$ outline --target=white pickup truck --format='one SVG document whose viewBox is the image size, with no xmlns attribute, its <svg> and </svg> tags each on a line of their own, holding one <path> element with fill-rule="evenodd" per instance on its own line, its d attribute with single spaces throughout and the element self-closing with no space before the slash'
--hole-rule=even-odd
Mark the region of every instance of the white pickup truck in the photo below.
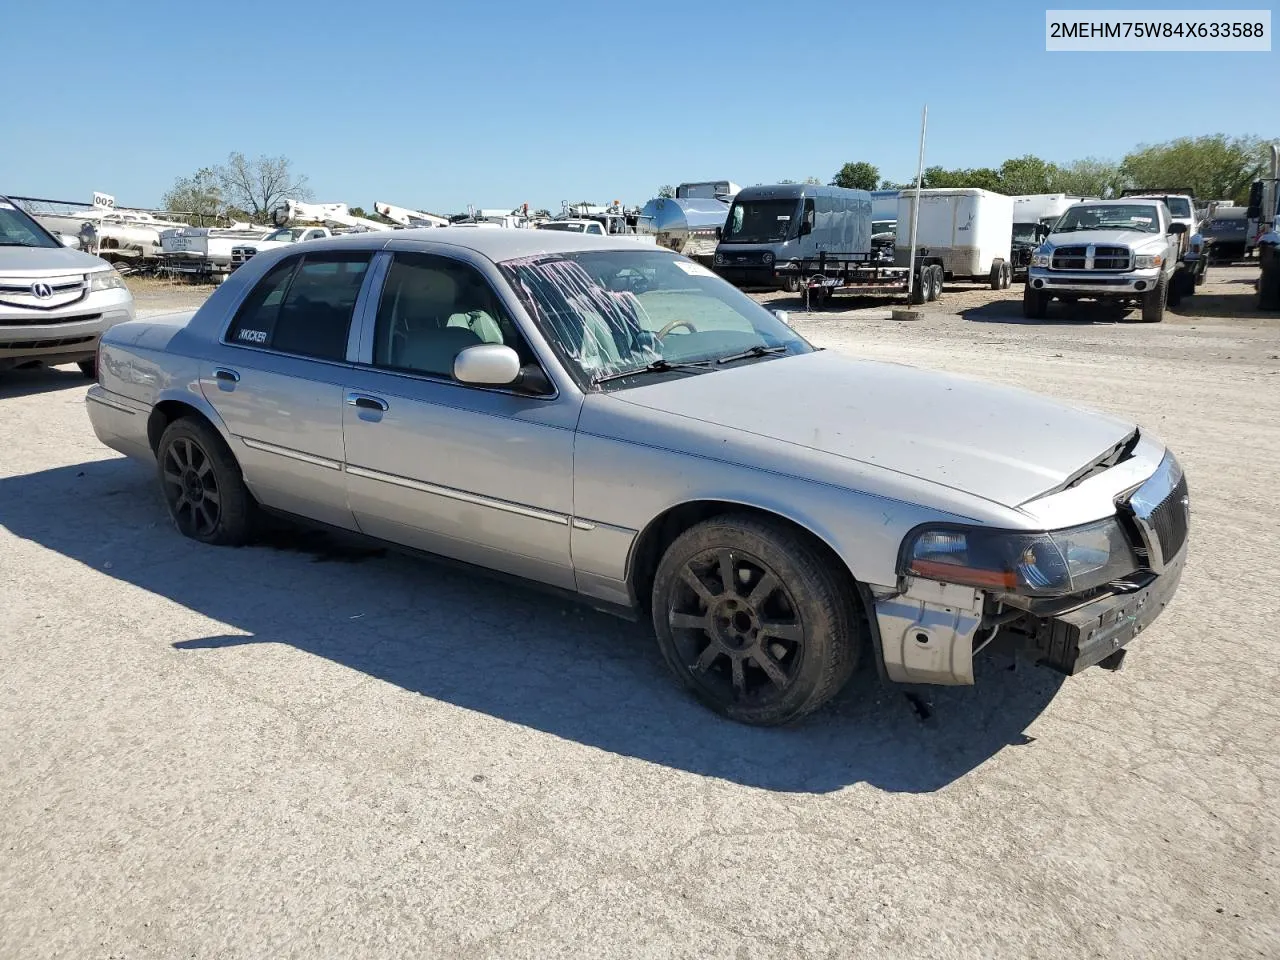
<svg viewBox="0 0 1280 960">
<path fill-rule="evenodd" d="M 274 249 L 294 243 L 335 236 L 329 228 L 320 226 L 310 227 L 287 227 L 276 230 L 260 240 L 247 241 L 233 247 L 231 253 L 230 270 L 234 271 L 245 263 L 258 252 Z"/>
</svg>

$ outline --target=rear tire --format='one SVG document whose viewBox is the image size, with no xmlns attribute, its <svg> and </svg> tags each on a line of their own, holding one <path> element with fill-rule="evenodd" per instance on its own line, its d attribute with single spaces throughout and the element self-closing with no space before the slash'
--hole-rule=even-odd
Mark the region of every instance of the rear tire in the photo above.
<svg viewBox="0 0 1280 960">
<path fill-rule="evenodd" d="M 990 290 L 998 290 L 1002 289 L 1003 274 L 1002 267 L 1002 261 L 998 261 L 993 263 L 990 270 L 989 279 Z"/>
<path fill-rule="evenodd" d="M 1002 289 L 1009 289 L 1012 284 L 1012 266 L 1008 261 L 1002 262 Z"/>
<path fill-rule="evenodd" d="M 666 551 L 657 570 L 651 604 L 655 632 L 664 660 L 683 686 L 714 711 L 739 722 L 756 725 L 779 725 L 797 720 L 834 698 L 853 673 L 866 642 L 866 626 L 855 595 L 830 561 L 811 541 L 783 524 L 747 514 L 728 514 L 705 521 L 680 534 Z"/>
<path fill-rule="evenodd" d="M 1046 318 L 1049 300 L 1048 294 L 1028 286 L 1024 288 L 1023 303 L 1023 314 L 1025 318 L 1040 320 Z"/>
<path fill-rule="evenodd" d="M 919 305 L 927 301 L 928 289 L 928 276 L 930 272 L 929 268 L 924 267 L 917 272 L 914 279 L 912 290 L 909 297 L 909 303 L 912 305 Z"/>
<path fill-rule="evenodd" d="M 940 299 L 944 291 L 945 276 L 943 267 L 939 264 L 936 264 L 931 267 L 934 277 L 934 300 Z"/>
<path fill-rule="evenodd" d="M 1142 301 L 1141 320 L 1148 323 L 1157 323 L 1163 320 L 1167 302 L 1169 289 L 1167 276 L 1162 275 L 1158 281 L 1156 287 L 1148 293 L 1143 295 Z"/>
<path fill-rule="evenodd" d="M 257 506 L 244 483 L 239 466 L 232 452 L 215 429 L 202 419 L 185 416 L 172 422 L 165 430 L 157 447 L 157 470 L 163 496 L 174 524 L 183 535 L 204 543 L 219 545 L 242 545 L 251 538 L 256 519 Z"/>
</svg>

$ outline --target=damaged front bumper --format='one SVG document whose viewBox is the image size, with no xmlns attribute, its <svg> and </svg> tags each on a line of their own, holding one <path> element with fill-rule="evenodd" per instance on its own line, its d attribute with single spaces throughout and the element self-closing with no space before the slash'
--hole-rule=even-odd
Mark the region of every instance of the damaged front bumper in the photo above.
<svg viewBox="0 0 1280 960">
<path fill-rule="evenodd" d="M 973 685 L 973 657 L 999 636 L 1003 647 L 1062 674 L 1075 675 L 1094 665 L 1116 670 L 1123 660 L 1126 646 L 1157 618 L 1172 599 L 1182 578 L 1186 549 L 1165 564 L 1161 574 L 1143 570 L 1086 599 L 1069 598 L 1023 610 L 1016 609 L 991 615 L 981 590 L 920 580 L 911 581 L 904 594 L 875 601 L 875 612 L 886 679 L 902 684 Z"/>
</svg>

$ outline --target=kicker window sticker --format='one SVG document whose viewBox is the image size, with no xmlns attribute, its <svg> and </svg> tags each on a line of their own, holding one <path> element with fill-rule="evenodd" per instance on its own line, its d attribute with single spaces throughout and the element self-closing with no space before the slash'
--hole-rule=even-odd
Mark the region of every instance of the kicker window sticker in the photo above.
<svg viewBox="0 0 1280 960">
<path fill-rule="evenodd" d="M 266 344 L 268 337 L 266 331 L 247 329 L 241 329 L 237 335 L 237 340 L 239 341 L 257 344 Z"/>
</svg>

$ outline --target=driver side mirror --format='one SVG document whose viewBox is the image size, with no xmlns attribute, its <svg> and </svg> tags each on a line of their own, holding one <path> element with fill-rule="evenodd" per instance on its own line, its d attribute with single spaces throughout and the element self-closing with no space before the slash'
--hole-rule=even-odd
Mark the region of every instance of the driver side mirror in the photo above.
<svg viewBox="0 0 1280 960">
<path fill-rule="evenodd" d="M 802 221 L 799 231 L 799 236 L 811 235 L 814 226 L 808 221 Z"/>
<path fill-rule="evenodd" d="M 521 365 L 519 357 L 515 350 L 506 345 L 486 343 L 467 347 L 457 354 L 453 363 L 453 376 L 461 383 L 478 386 L 505 386 L 514 387 L 538 394 L 552 393 L 552 384 L 538 364 Z"/>
<path fill-rule="evenodd" d="M 789 315 L 788 311 L 782 310 L 774 310 L 773 313 L 776 318 L 785 325 L 789 327 L 790 326 Z"/>
<path fill-rule="evenodd" d="M 715 236 L 717 240 L 721 240 L 722 238 L 723 231 L 722 227 L 717 226 L 715 229 Z"/>
<path fill-rule="evenodd" d="M 1180 222 L 1172 222 L 1169 227 L 1169 233 L 1174 234 L 1185 234 L 1187 231 L 1187 224 Z"/>
</svg>

